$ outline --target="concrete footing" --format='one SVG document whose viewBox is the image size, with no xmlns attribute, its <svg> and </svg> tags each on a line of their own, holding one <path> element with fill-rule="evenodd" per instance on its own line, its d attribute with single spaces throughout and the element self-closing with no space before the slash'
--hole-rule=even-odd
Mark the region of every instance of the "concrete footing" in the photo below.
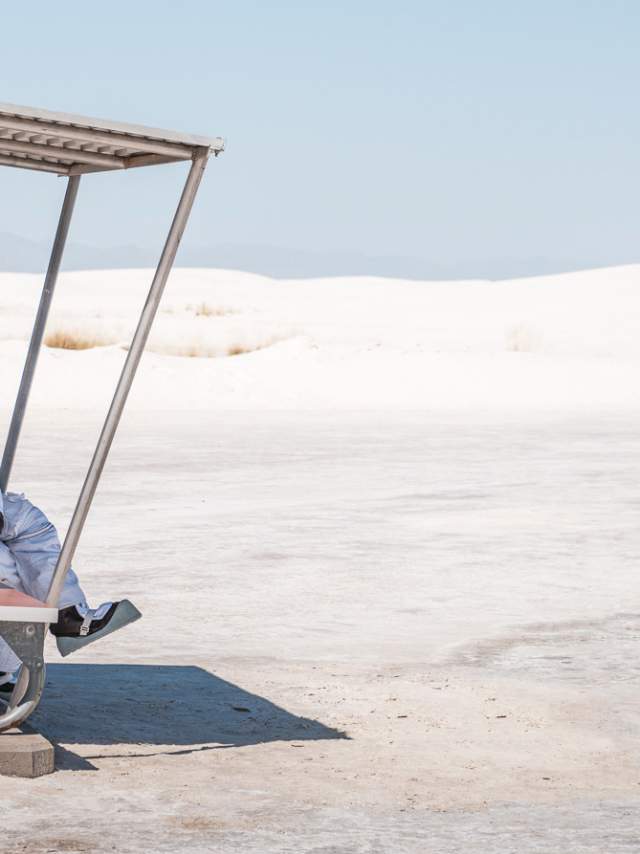
<svg viewBox="0 0 640 854">
<path fill-rule="evenodd" d="M 27 778 L 35 778 L 54 772 L 54 746 L 40 734 L 29 728 L 23 727 L 18 729 L 13 729 L 0 734 L 0 775 Z"/>
</svg>

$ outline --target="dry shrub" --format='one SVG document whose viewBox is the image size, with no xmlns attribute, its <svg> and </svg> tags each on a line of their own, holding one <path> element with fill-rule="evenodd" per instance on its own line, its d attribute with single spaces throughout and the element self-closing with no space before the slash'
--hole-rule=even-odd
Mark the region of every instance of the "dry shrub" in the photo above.
<svg viewBox="0 0 640 854">
<path fill-rule="evenodd" d="M 223 317 L 228 316 L 234 313 L 232 310 L 222 307 L 213 307 L 204 302 L 195 307 L 195 315 L 198 317 Z"/>
<path fill-rule="evenodd" d="M 267 348 L 275 341 L 252 346 L 245 346 L 237 344 L 228 348 L 226 356 L 234 356 L 246 354 L 258 351 Z"/>
<path fill-rule="evenodd" d="M 93 331 L 84 332 L 74 329 L 57 329 L 47 334 L 44 341 L 45 345 L 50 348 L 72 350 L 83 350 L 112 345 L 116 341 Z"/>
<path fill-rule="evenodd" d="M 181 343 L 177 342 L 151 342 L 146 349 L 160 355 L 176 356 L 186 358 L 219 358 L 249 354 L 265 349 L 286 338 L 279 336 L 273 336 L 263 342 L 252 344 L 234 344 L 218 346 L 211 346 L 204 342 Z M 130 345 L 120 344 L 121 349 L 128 351 Z"/>
</svg>

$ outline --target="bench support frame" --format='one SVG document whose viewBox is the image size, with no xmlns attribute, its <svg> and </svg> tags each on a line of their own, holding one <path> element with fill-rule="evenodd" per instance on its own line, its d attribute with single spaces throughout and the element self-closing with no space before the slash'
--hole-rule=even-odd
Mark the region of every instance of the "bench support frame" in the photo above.
<svg viewBox="0 0 640 854">
<path fill-rule="evenodd" d="M 22 663 L 15 687 L 4 711 L 1 709 L 5 704 L 0 701 L 0 732 L 17 726 L 24 722 L 37 707 L 41 698 L 45 681 L 45 666 L 43 654 L 44 641 L 47 628 L 46 624 L 42 623 L 0 621 L 0 635 L 11 648 Z"/>
</svg>

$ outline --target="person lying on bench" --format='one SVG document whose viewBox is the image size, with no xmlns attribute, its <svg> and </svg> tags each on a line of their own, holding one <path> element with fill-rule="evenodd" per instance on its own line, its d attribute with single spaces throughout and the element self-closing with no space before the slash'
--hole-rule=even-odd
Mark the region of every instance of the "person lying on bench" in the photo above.
<svg viewBox="0 0 640 854">
<path fill-rule="evenodd" d="M 20 494 L 10 493 L 0 494 L 0 587 L 14 589 L 45 602 L 61 548 L 56 529 L 42 511 Z M 62 650 L 63 639 L 78 639 L 78 646 L 112 632 L 133 619 L 116 618 L 121 602 L 107 602 L 94 609 L 90 608 L 75 572 L 71 568 L 67 574 L 58 605 L 59 611 L 58 621 L 50 626 L 50 630 L 58 640 L 58 647 Z M 0 637 L 0 693 L 11 692 L 14 680 L 13 674 L 21 662 Z M 134 607 L 124 600 L 130 609 Z"/>
</svg>

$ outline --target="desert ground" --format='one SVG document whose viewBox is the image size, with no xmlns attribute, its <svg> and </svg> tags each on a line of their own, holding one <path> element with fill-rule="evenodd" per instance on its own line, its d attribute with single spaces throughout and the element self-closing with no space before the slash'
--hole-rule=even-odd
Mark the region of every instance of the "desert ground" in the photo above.
<svg viewBox="0 0 640 854">
<path fill-rule="evenodd" d="M 275 852 L 355 854 L 481 852 L 613 854 L 638 851 L 640 782 L 637 645 L 640 632 L 638 581 L 640 483 L 636 319 L 638 267 L 521 283 L 456 283 L 453 296 L 445 284 L 378 282 L 370 302 L 364 283 L 313 283 L 295 306 L 296 287 L 230 274 L 178 271 L 170 287 L 161 333 L 147 356 L 74 563 L 93 602 L 127 595 L 142 609 L 144 620 L 62 662 L 48 645 L 48 688 L 32 724 L 57 745 L 57 773 L 34 781 L 5 779 L 0 784 L 3 852 Z M 88 350 L 46 349 L 11 484 L 45 509 L 64 533 L 121 359 L 125 322 L 114 331 L 97 296 L 104 275 L 74 273 L 60 279 L 62 313 L 52 318 L 52 332 L 78 336 L 83 327 L 81 298 L 98 306 L 84 325 L 94 340 Z M 6 392 L 5 424 L 27 335 L 26 310 L 37 296 L 35 277 L 1 276 L 0 370 Z M 128 279 L 107 274 L 123 294 L 137 291 L 137 272 Z M 181 282 L 189 293 L 182 307 L 176 295 Z"/>
</svg>

